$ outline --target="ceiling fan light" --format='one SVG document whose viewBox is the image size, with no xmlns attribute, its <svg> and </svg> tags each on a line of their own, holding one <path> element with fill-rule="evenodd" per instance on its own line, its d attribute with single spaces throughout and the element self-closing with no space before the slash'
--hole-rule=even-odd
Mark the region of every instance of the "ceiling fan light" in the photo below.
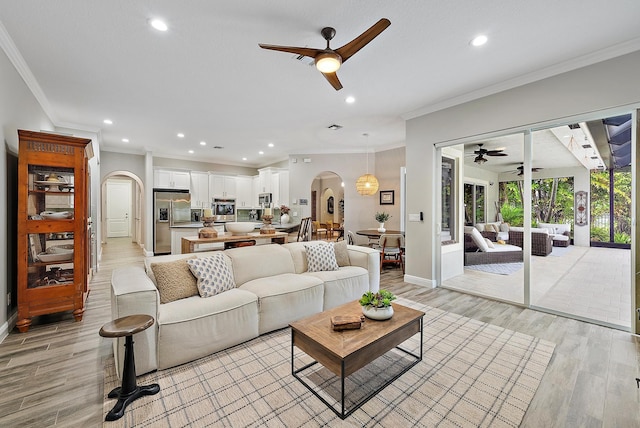
<svg viewBox="0 0 640 428">
<path fill-rule="evenodd" d="M 315 58 L 315 63 L 316 67 L 320 72 L 325 73 L 333 73 L 337 71 L 340 67 L 342 62 L 340 55 L 332 51 L 319 53 Z"/>
<path fill-rule="evenodd" d="M 475 163 L 479 164 L 483 164 L 488 161 L 487 160 L 487 159 L 482 156 L 483 155 L 478 155 L 474 160 Z"/>
<path fill-rule="evenodd" d="M 356 189 L 358 193 L 365 196 L 369 196 L 373 195 L 378 191 L 379 185 L 377 178 L 373 175 L 368 173 L 359 177 L 356 182 Z"/>
</svg>

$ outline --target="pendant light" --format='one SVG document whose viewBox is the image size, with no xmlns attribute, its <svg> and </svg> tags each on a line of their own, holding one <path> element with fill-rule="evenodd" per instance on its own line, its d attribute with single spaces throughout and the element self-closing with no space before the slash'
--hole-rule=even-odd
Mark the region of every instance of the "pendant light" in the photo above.
<svg viewBox="0 0 640 428">
<path fill-rule="evenodd" d="M 366 146 L 367 154 L 367 166 L 366 173 L 358 178 L 356 182 L 356 189 L 358 193 L 365 196 L 369 196 L 373 195 L 378 191 L 379 185 L 377 178 L 372 174 L 368 174 L 368 133 L 363 134 L 367 139 L 367 148 Z"/>
</svg>

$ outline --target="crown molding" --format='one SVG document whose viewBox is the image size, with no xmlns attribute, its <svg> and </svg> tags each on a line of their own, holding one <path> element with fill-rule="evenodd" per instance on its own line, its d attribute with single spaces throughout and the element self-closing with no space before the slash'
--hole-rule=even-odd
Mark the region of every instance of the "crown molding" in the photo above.
<svg viewBox="0 0 640 428">
<path fill-rule="evenodd" d="M 405 120 L 412 119 L 421 116 L 488 96 L 531 83 L 601 62 L 634 52 L 640 50 L 640 38 L 635 38 L 623 43 L 578 57 L 534 71 L 534 72 L 523 75 L 458 96 L 430 104 L 420 108 L 401 115 Z"/>
<path fill-rule="evenodd" d="M 58 119 L 51 105 L 39 84 L 1 21 L 0 22 L 0 45 L 5 53 L 40 105 L 44 112 L 56 127 L 58 123 Z"/>
</svg>

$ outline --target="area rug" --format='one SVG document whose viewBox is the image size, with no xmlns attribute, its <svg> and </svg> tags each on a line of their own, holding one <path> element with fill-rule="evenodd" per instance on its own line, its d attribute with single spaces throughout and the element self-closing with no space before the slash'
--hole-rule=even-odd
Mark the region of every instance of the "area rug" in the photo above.
<svg viewBox="0 0 640 428">
<path fill-rule="evenodd" d="M 513 263 L 497 263 L 487 264 L 471 265 L 465 266 L 465 269 L 469 269 L 479 271 L 495 274 L 506 275 L 510 275 L 522 269 L 524 265 L 523 262 L 517 262 Z"/>
<path fill-rule="evenodd" d="M 185 365 L 138 377 L 138 384 L 159 383 L 161 388 L 157 395 L 144 397 L 133 403 L 119 421 L 105 423 L 105 427 L 245 427 L 271 426 L 284 427 L 354 426 L 363 427 L 386 426 L 518 427 L 534 395 L 554 351 L 554 343 L 403 299 L 398 299 L 398 303 L 425 311 L 423 360 L 384 389 L 343 421 L 291 375 L 290 329 L 282 329 Z M 356 399 L 377 383 L 393 375 L 404 362 L 405 354 L 392 350 L 348 378 L 345 385 L 347 397 Z M 315 369 L 306 378 L 330 403 L 337 402 L 340 385 L 338 378 L 317 364 Z M 104 416 L 116 401 L 106 398 L 106 393 L 119 384 L 111 356 L 105 368 L 105 391 Z M 419 351 L 419 339 L 417 335 L 402 345 L 409 350 Z M 310 359 L 296 348 L 296 363 L 305 364 Z"/>
</svg>

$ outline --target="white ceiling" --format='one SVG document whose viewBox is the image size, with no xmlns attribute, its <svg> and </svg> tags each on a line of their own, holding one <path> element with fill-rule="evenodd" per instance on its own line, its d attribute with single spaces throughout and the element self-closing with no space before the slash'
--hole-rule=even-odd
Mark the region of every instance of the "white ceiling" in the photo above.
<svg viewBox="0 0 640 428">
<path fill-rule="evenodd" d="M 0 43 L 14 61 L 24 60 L 23 74 L 56 125 L 87 130 L 100 130 L 103 150 L 140 153 L 149 150 L 158 156 L 260 167 L 286 158 L 289 153 L 334 153 L 378 150 L 405 145 L 405 119 L 450 105 L 640 49 L 640 2 L 636 0 L 495 0 L 490 2 L 361 0 L 321 1 L 250 0 L 230 1 L 108 0 L 0 0 Z M 331 45 L 335 49 L 351 40 L 383 17 L 391 20 L 391 26 L 343 65 L 337 74 L 345 88 L 336 92 L 315 68 L 293 59 L 291 54 L 260 49 L 258 43 L 324 48 L 320 28 L 331 25 L 338 32 Z M 149 18 L 164 17 L 170 30 L 160 34 L 148 25 Z M 489 42 L 481 48 L 470 47 L 469 41 L 480 32 L 489 36 Z M 336 132 L 326 128 L 333 123 L 344 126 Z M 357 99 L 353 105 L 343 102 L 349 94 Z M 113 125 L 103 125 L 104 118 L 113 119 Z M 187 136 L 181 140 L 175 136 L 180 131 Z"/>
</svg>

